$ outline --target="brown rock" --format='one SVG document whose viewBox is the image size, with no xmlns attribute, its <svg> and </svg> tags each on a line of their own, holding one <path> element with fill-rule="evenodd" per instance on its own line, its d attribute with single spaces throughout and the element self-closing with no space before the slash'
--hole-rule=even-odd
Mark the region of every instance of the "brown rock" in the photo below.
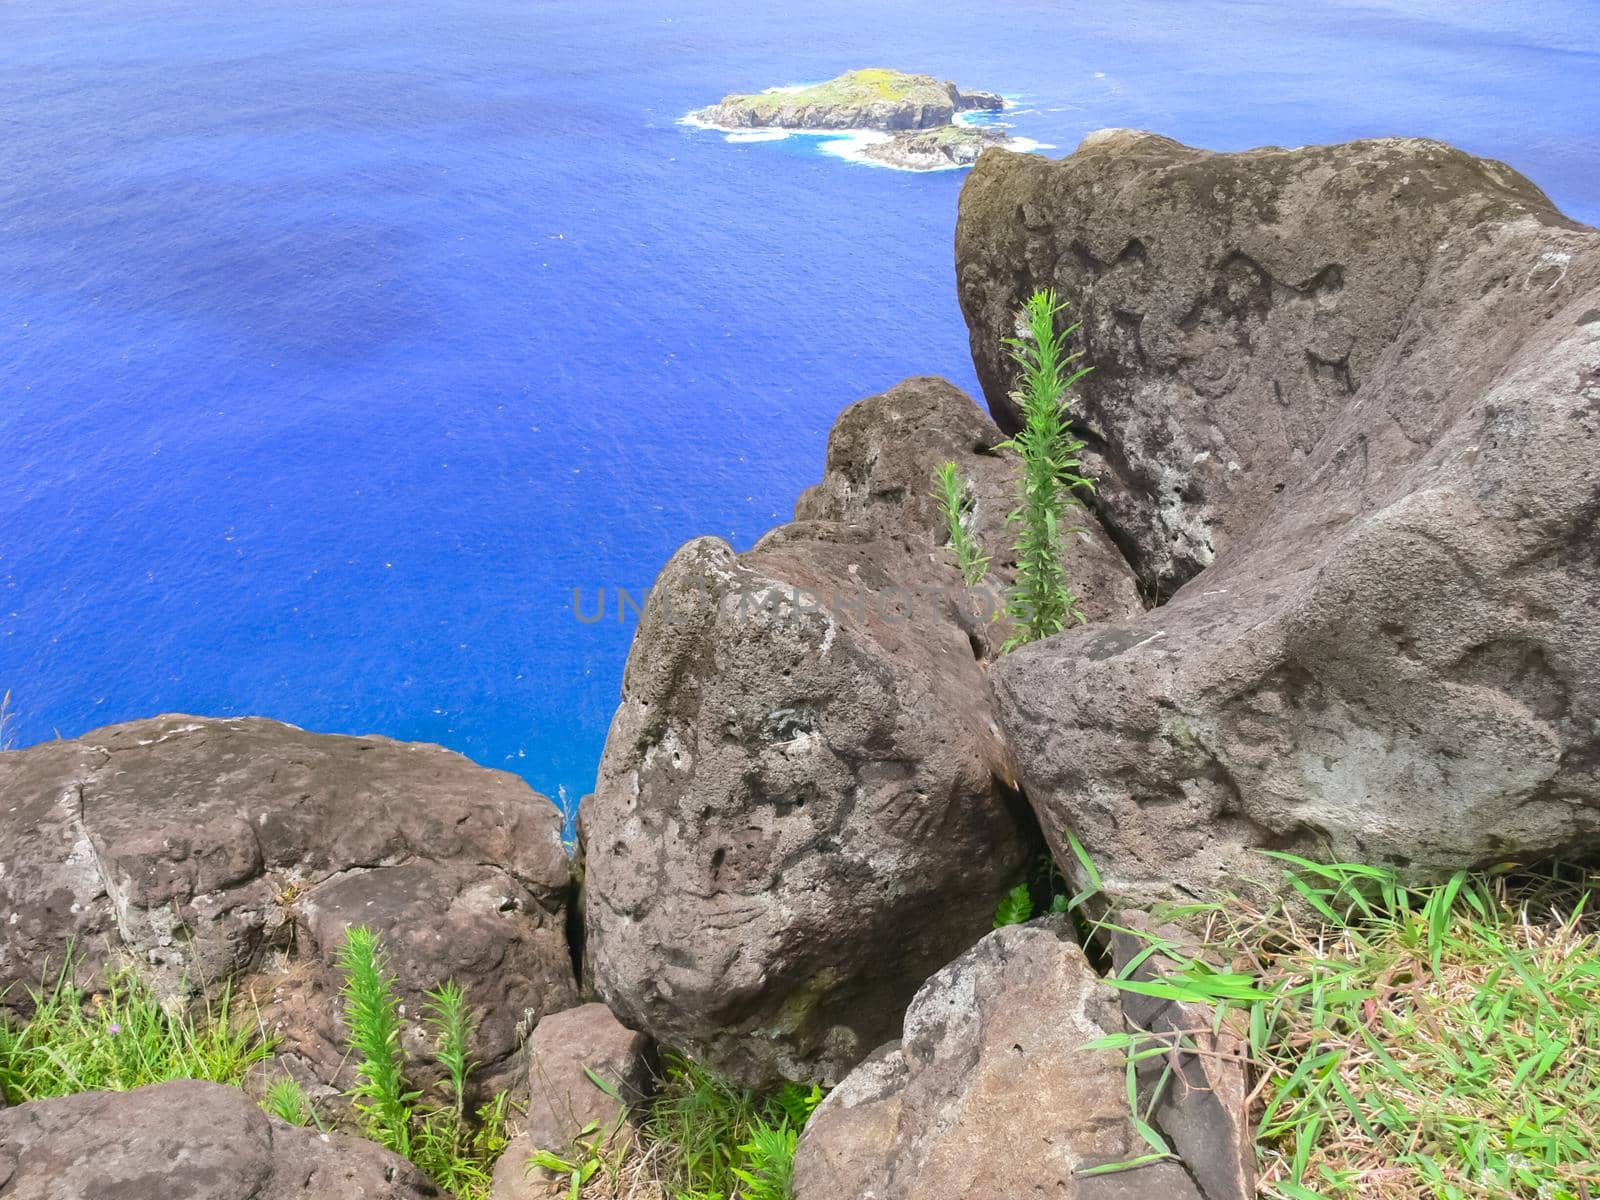
<svg viewBox="0 0 1600 1200">
<path fill-rule="evenodd" d="M 602 1129 L 632 1129 L 628 1117 L 652 1095 L 654 1051 L 649 1038 L 622 1025 L 604 1004 L 592 1003 L 542 1018 L 527 1042 L 529 1102 L 525 1129 L 534 1147 L 561 1151 L 591 1124 Z M 591 1070 L 617 1092 L 611 1097 L 589 1077 Z"/>
<path fill-rule="evenodd" d="M 438 747 L 312 734 L 267 720 L 164 716 L 0 756 L 0 803 L 9 814 L 0 841 L 0 940 L 0 985 L 14 1006 L 74 949 L 84 982 L 92 984 L 104 968 L 128 963 L 167 996 L 185 996 L 235 980 L 256 991 L 288 1062 L 305 1078 L 333 1084 L 345 1055 L 333 963 L 346 923 L 364 922 L 381 935 L 411 1017 L 419 1013 L 422 992 L 453 977 L 466 988 L 480 1025 L 473 1056 L 493 1074 L 508 1064 L 520 1020 L 576 1002 L 576 985 L 563 931 L 570 877 L 556 808 L 510 774 L 482 769 Z"/>
<path fill-rule="evenodd" d="M 266 1114 L 238 1089 L 199 1081 L 179 1081 L 122 1092 L 92 1092 L 25 1104 L 0 1111 L 0 1192 L 9 1200 L 274 1200 L 419 1200 L 441 1196 L 437 1188 L 408 1162 L 369 1141 L 294 1127 Z"/>
</svg>

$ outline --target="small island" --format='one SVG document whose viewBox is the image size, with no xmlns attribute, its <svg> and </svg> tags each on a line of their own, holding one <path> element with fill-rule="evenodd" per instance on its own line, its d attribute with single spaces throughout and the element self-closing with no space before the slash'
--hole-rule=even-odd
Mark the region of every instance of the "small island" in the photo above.
<svg viewBox="0 0 1600 1200">
<path fill-rule="evenodd" d="M 875 131 L 889 136 L 864 145 L 861 157 L 902 169 L 925 170 L 972 164 L 985 147 L 1009 142 L 1003 129 L 960 123 L 957 119 L 962 112 L 1001 111 L 1007 102 L 998 94 L 984 91 L 964 91 L 950 81 L 883 68 L 867 68 L 848 72 L 823 83 L 797 88 L 776 88 L 756 93 L 727 95 L 720 103 L 693 112 L 689 119 L 696 124 L 731 132 L 765 129 L 805 131 Z"/>
</svg>

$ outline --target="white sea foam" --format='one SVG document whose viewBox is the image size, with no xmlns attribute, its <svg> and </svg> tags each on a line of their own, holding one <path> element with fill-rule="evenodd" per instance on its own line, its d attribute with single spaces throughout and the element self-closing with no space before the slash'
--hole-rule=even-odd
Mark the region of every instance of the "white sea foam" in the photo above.
<svg viewBox="0 0 1600 1200">
<path fill-rule="evenodd" d="M 817 140 L 817 149 L 823 153 L 863 166 L 920 173 L 931 171 L 964 170 L 968 164 L 955 163 L 929 168 L 900 166 L 865 154 L 867 147 L 891 140 L 892 133 L 875 130 L 803 129 L 732 127 L 715 124 L 690 113 L 679 119 L 678 124 L 723 134 L 725 141 L 734 144 L 777 142 L 793 137 L 809 137 Z M 954 123 L 978 128 L 997 125 L 994 112 L 973 110 L 954 115 Z M 1010 136 L 1004 147 L 1023 154 L 1055 149 L 1054 145 L 1023 137 Z M 815 85 L 806 84 L 766 90 L 773 91 L 794 91 Z"/>
</svg>

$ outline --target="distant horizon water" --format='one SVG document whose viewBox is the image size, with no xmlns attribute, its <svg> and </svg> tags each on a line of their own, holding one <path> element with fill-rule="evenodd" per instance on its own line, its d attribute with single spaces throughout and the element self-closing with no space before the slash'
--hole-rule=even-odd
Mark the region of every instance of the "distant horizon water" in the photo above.
<svg viewBox="0 0 1600 1200">
<path fill-rule="evenodd" d="M 0 7 L 0 691 L 11 690 L 21 745 L 166 711 L 274 717 L 306 728 L 440 742 L 570 805 L 592 788 L 632 629 L 632 619 L 574 620 L 573 588 L 647 588 L 677 545 L 705 533 L 747 548 L 821 475 L 827 432 L 839 410 L 912 374 L 941 374 L 977 394 L 954 286 L 952 241 L 962 170 L 909 173 L 850 161 L 848 139 L 728 137 L 682 121 L 727 93 L 826 79 L 857 66 L 898 66 L 1015 98 L 1002 117 L 1016 135 L 1067 153 L 1093 129 L 1131 125 L 1218 151 L 1400 134 L 1435 137 L 1515 166 L 1576 220 L 1600 223 L 1600 5 L 1338 0 L 1311 8 L 1206 0 L 1147 0 L 1079 12 L 1037 0 L 985 6 L 821 0 L 800 12 L 744 5 L 508 0 L 270 0 L 243 8 L 180 0 L 40 0 Z"/>
</svg>

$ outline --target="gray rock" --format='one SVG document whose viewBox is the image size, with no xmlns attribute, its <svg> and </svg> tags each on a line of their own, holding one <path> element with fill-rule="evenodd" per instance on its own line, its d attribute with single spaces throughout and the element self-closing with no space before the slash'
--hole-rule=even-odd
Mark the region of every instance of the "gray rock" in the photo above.
<svg viewBox="0 0 1600 1200">
<path fill-rule="evenodd" d="M 345 924 L 363 922 L 381 934 L 410 1016 L 419 1014 L 422 993 L 452 976 L 466 988 L 480 1025 L 474 1056 L 493 1074 L 507 1070 L 521 1020 L 576 1003 L 576 986 L 563 928 L 570 879 L 556 808 L 512 775 L 480 768 L 443 749 L 373 738 L 325 737 L 260 719 L 213 720 L 166 715 L 0 756 L 0 803 L 9 818 L 0 834 L 0 982 L 13 1006 L 74 950 L 81 980 L 92 986 L 105 969 L 127 964 L 168 997 L 187 997 L 232 981 L 255 995 L 289 1065 L 308 1080 L 334 1084 L 345 1056 L 334 964 Z"/>
<path fill-rule="evenodd" d="M 1591 616 L 1600 603 L 1600 236 L 1565 219 L 1510 169 L 1428 142 L 1394 140 L 1216 156 L 1145 134 L 1098 134 L 1065 161 L 986 154 L 964 189 L 958 241 L 961 298 L 991 406 L 1005 414 L 995 342 L 1019 298 L 1043 283 L 1063 288 L 1079 307 L 1092 374 L 1081 404 L 1104 461 L 1099 516 L 1152 588 L 1173 599 L 1138 619 L 1072 631 L 1009 656 L 995 673 L 1003 723 L 1027 793 L 1064 863 L 1063 829 L 1077 832 L 1115 891 L 1141 897 L 1204 893 L 1277 871 L 1249 852 L 1263 846 L 1397 865 L 1420 875 L 1517 856 L 1585 850 L 1600 840 L 1600 639 Z"/>
<path fill-rule="evenodd" d="M 1061 930 L 1037 923 L 997 930 L 929 980 L 906 1012 L 903 1043 L 880 1051 L 850 1075 L 818 1108 L 800 1141 L 795 1163 L 794 1200 L 989 1200 L 994 1197 L 1198 1199 L 1199 1193 L 1183 1168 L 1168 1162 L 1096 1177 L 1081 1172 L 1130 1160 L 1149 1150 L 1130 1122 L 1123 1055 L 1111 1050 L 1084 1050 L 1085 1044 L 1123 1027 L 1115 993 L 1098 979 L 1077 945 Z"/>
<path fill-rule="evenodd" d="M 1011 768 L 993 720 L 985 663 L 994 645 L 976 605 L 964 605 L 929 492 L 934 464 L 952 457 L 975 477 L 981 524 L 1000 522 L 1008 461 L 986 454 L 998 436 L 966 397 L 943 381 L 918 378 L 847 410 L 830 441 L 828 477 L 797 506 L 797 518 L 739 556 L 715 538 L 693 541 L 676 554 L 653 589 L 637 632 L 593 801 L 584 808 L 588 956 L 598 990 L 623 1020 L 754 1085 L 783 1077 L 835 1080 L 896 1030 L 903 1007 L 928 975 L 988 929 L 996 900 L 1018 878 L 1033 851 L 1035 834 L 1010 785 Z M 1129 611 L 1138 601 L 1106 543 L 1087 537 L 1072 549 L 1093 611 Z"/>
<path fill-rule="evenodd" d="M 971 165 L 985 149 L 1007 145 L 1009 140 L 1001 129 L 953 125 L 928 130 L 899 132 L 886 140 L 867 144 L 860 149 L 863 157 L 905 170 L 932 170 Z"/>
<path fill-rule="evenodd" d="M 9 1200 L 278 1200 L 419 1200 L 441 1196 L 437 1188 L 408 1162 L 369 1141 L 294 1127 L 266 1114 L 239 1089 L 199 1081 L 179 1081 L 122 1092 L 92 1092 L 25 1104 L 0 1111 L 0 1192 Z"/>
</svg>

